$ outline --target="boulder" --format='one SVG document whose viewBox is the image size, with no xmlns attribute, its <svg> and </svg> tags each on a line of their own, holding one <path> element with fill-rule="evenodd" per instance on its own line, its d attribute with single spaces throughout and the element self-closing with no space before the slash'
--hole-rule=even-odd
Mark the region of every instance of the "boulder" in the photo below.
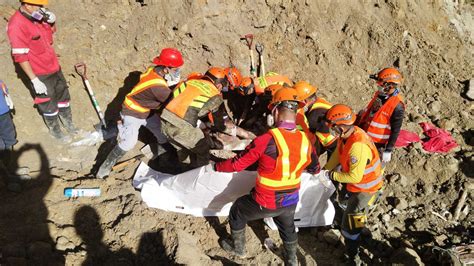
<svg viewBox="0 0 474 266">
<path fill-rule="evenodd" d="M 424 265 L 416 251 L 407 247 L 403 247 L 396 250 L 395 251 L 392 255 L 390 259 L 390 263 L 394 264 L 403 265 Z"/>
<path fill-rule="evenodd" d="M 473 99 L 474 101 L 474 79 L 471 79 L 469 82 L 469 83 L 466 93 L 467 98 L 472 101 Z"/>
<path fill-rule="evenodd" d="M 341 234 L 339 230 L 333 229 L 331 229 L 323 233 L 324 240 L 330 244 L 335 245 L 337 245 L 341 237 Z"/>
</svg>

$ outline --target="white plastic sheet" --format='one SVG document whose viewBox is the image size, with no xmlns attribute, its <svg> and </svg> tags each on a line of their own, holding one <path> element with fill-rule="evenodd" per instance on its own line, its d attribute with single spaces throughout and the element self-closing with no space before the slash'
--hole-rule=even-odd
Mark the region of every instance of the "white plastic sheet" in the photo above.
<svg viewBox="0 0 474 266">
<path fill-rule="evenodd" d="M 244 171 L 237 173 L 224 173 L 212 171 L 206 171 L 206 167 L 199 168 L 177 175 L 171 175 L 155 171 L 142 162 L 139 166 L 133 180 L 133 186 L 141 191 L 142 200 L 150 207 L 201 217 L 206 216 L 227 216 L 233 201 L 249 192 L 255 184 L 256 172 Z M 321 226 L 330 225 L 333 220 L 335 212 L 334 207 L 328 199 L 335 189 L 331 182 L 321 183 L 318 176 L 314 176 L 304 172 L 301 178 L 300 200 L 295 213 L 295 223 L 297 227 Z M 272 229 L 276 229 L 271 220 L 265 221 Z"/>
</svg>

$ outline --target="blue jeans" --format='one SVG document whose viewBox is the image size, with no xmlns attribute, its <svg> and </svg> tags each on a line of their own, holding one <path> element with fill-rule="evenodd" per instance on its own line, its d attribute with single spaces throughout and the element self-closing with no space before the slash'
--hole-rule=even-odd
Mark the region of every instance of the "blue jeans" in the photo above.
<svg viewBox="0 0 474 266">
<path fill-rule="evenodd" d="M 15 128 L 12 120 L 11 115 L 8 111 L 7 113 L 0 115 L 0 151 L 5 149 L 10 148 L 15 144 L 17 143 L 16 136 Z"/>
</svg>

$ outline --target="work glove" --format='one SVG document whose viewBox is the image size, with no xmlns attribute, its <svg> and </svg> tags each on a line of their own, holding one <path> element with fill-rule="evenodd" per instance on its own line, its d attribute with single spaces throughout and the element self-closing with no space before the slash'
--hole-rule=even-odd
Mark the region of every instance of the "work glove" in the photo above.
<svg viewBox="0 0 474 266">
<path fill-rule="evenodd" d="M 209 164 L 205 166 L 205 172 L 207 173 L 211 173 L 216 172 L 215 167 L 215 162 L 211 161 L 210 162 Z"/>
<path fill-rule="evenodd" d="M 390 152 L 384 151 L 382 154 L 382 163 L 386 164 L 391 161 L 391 159 L 392 153 Z"/>
<path fill-rule="evenodd" d="M 329 173 L 332 171 L 326 170 L 321 170 L 319 174 L 318 175 L 319 181 L 327 188 L 329 188 L 331 185 L 331 177 L 330 179 L 331 174 Z"/>
<path fill-rule="evenodd" d="M 46 22 L 50 24 L 54 24 L 56 20 L 56 15 L 54 13 L 47 9 L 42 9 L 42 10 L 45 15 L 47 19 Z"/>
<path fill-rule="evenodd" d="M 45 84 L 37 77 L 35 77 L 35 78 L 31 80 L 34 89 L 36 94 L 42 94 L 47 95 L 47 88 Z"/>
</svg>

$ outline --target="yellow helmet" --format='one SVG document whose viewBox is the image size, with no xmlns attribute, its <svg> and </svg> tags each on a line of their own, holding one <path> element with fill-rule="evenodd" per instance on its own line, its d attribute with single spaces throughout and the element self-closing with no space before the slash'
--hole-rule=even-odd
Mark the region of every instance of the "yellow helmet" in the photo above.
<svg viewBox="0 0 474 266">
<path fill-rule="evenodd" d="M 19 0 L 23 3 L 26 3 L 36 5 L 48 5 L 48 0 Z"/>
</svg>

